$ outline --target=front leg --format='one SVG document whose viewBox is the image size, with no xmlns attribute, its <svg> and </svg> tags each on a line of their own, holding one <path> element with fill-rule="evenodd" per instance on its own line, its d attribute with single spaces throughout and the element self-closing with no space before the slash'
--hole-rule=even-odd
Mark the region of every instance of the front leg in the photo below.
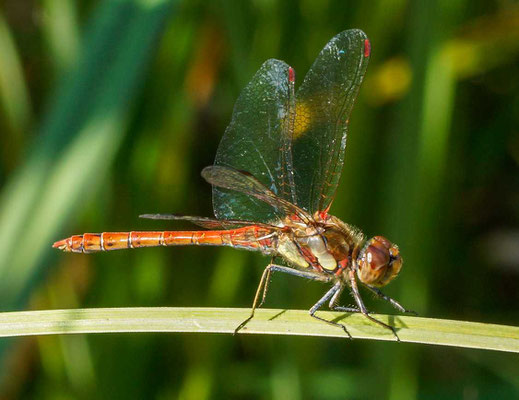
<svg viewBox="0 0 519 400">
<path fill-rule="evenodd" d="M 397 301 L 386 295 L 381 291 L 378 288 L 374 287 L 364 284 L 364 286 L 378 297 L 388 302 L 396 309 L 403 313 L 415 315 L 418 315 L 418 313 L 414 311 L 405 308 L 399 303 Z"/>
<path fill-rule="evenodd" d="M 370 315 L 369 314 L 363 302 L 358 289 L 357 282 L 355 276 L 355 270 L 349 270 L 348 275 L 353 296 L 361 312 L 365 317 L 383 327 L 390 330 L 394 335 L 397 341 L 401 341 L 400 340 L 396 332 L 395 328 L 383 322 L 378 320 Z"/>
</svg>

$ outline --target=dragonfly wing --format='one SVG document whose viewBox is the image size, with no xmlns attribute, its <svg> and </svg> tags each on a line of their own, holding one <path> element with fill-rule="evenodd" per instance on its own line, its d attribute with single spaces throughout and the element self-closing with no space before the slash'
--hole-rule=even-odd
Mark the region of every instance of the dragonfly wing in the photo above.
<svg viewBox="0 0 519 400">
<path fill-rule="evenodd" d="M 296 112 L 292 145 L 295 186 L 297 190 L 297 204 L 313 214 L 317 211 L 327 211 L 333 200 L 339 181 L 343 166 L 349 118 L 369 61 L 370 53 L 370 43 L 365 33 L 359 30 L 348 30 L 337 35 L 324 47 L 310 69 L 296 95 Z"/>
<path fill-rule="evenodd" d="M 225 190 L 234 195 L 229 196 L 230 207 L 232 207 L 236 197 L 236 192 L 240 193 L 249 198 L 253 198 L 258 200 L 264 204 L 268 205 L 274 217 L 271 221 L 281 220 L 286 216 L 296 215 L 300 219 L 306 222 L 310 222 L 311 218 L 305 211 L 295 205 L 284 199 L 279 197 L 248 172 L 244 171 L 239 171 L 233 168 L 215 165 L 207 167 L 202 170 L 202 176 L 214 187 Z"/>
<path fill-rule="evenodd" d="M 290 133 L 295 114 L 295 104 L 293 70 L 284 62 L 272 59 L 265 62 L 241 93 L 235 105 L 231 122 L 227 128 L 218 148 L 215 164 L 249 172 L 276 196 L 295 202 L 295 191 L 293 183 L 291 152 L 292 137 Z M 223 220 L 250 220 L 262 222 L 270 222 L 279 218 L 279 211 L 260 199 L 235 192 L 231 193 L 220 185 L 215 185 L 213 189 L 213 204 L 215 216 Z"/>
<path fill-rule="evenodd" d="M 139 216 L 141 218 L 160 220 L 178 220 L 187 221 L 204 228 L 213 230 L 216 229 L 229 229 L 246 226 L 254 225 L 276 230 L 278 228 L 272 225 L 249 221 L 235 220 L 219 220 L 212 218 L 171 214 L 144 214 Z"/>
</svg>

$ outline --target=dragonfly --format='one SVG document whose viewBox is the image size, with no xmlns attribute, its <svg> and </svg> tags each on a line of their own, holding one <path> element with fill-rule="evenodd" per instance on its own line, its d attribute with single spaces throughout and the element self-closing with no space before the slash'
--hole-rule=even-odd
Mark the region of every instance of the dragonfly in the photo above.
<svg viewBox="0 0 519 400">
<path fill-rule="evenodd" d="M 255 310 L 265 302 L 272 273 L 279 272 L 329 284 L 329 289 L 308 311 L 312 317 L 342 329 L 348 337 L 352 338 L 345 325 L 317 315 L 317 311 L 327 302 L 331 310 L 362 313 L 366 318 L 388 330 L 399 340 L 395 328 L 370 315 L 358 290 L 362 286 L 403 313 L 414 313 L 379 290 L 399 274 L 403 261 L 397 246 L 381 235 L 368 240 L 360 230 L 329 213 L 338 185 L 344 161 L 349 119 L 371 55 L 371 44 L 363 30 L 351 29 L 338 34 L 329 41 L 319 54 L 299 87 L 295 91 L 295 70 L 283 61 L 272 59 L 266 61 L 239 95 L 229 124 L 218 147 L 214 165 L 204 168 L 200 174 L 212 186 L 214 218 L 165 214 L 146 214 L 139 217 L 161 220 L 185 220 L 200 226 L 202 230 L 180 231 L 143 231 L 86 233 L 58 241 L 52 246 L 67 252 L 84 253 L 144 247 L 190 245 L 226 246 L 260 252 L 270 257 L 270 262 L 264 270 L 254 297 L 250 316 L 236 328 L 235 334 L 254 317 Z M 338 306 L 339 297 L 346 288 L 352 293 L 356 306 Z"/>
</svg>

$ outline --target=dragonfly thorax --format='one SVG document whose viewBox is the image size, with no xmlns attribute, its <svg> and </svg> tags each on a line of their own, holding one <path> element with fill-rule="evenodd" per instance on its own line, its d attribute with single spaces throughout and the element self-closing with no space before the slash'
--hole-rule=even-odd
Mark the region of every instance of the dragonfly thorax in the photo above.
<svg viewBox="0 0 519 400">
<path fill-rule="evenodd" d="M 364 241 L 362 233 L 355 228 L 330 215 L 325 215 L 324 219 L 318 215 L 314 215 L 312 222 L 308 224 L 296 219 L 288 218 L 284 221 L 283 231 L 278 237 L 278 246 L 277 250 L 280 255 L 296 267 L 302 269 L 311 269 L 319 273 L 341 276 L 342 271 L 353 266 L 352 260 L 356 258 Z"/>
</svg>

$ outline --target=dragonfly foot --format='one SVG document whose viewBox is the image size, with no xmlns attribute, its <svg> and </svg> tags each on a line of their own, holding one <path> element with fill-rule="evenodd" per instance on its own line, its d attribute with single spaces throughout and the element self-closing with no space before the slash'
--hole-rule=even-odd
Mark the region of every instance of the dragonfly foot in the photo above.
<svg viewBox="0 0 519 400">
<path fill-rule="evenodd" d="M 340 326 L 343 330 L 348 336 L 349 339 L 352 340 L 353 340 L 353 338 L 347 329 L 343 324 L 339 324 Z"/>
<path fill-rule="evenodd" d="M 340 328 L 344 331 L 350 340 L 354 339 L 347 329 L 346 326 L 340 323 L 339 323 L 322 318 L 312 313 L 309 314 L 312 316 L 312 317 L 321 321 Z"/>
<path fill-rule="evenodd" d="M 395 336 L 396 342 L 400 342 L 401 341 L 397 333 L 396 334 L 396 330 L 394 329 L 395 328 L 390 326 L 390 328 L 394 336 Z"/>
<path fill-rule="evenodd" d="M 393 334 L 397 342 L 400 342 L 400 339 L 394 327 L 383 322 L 373 317 L 367 313 L 363 313 L 363 315 L 367 317 L 370 321 L 374 322 L 383 327 L 390 330 Z"/>
<path fill-rule="evenodd" d="M 246 319 L 238 325 L 235 329 L 233 333 L 233 336 L 237 334 L 253 317 L 255 315 L 252 315 Z"/>
</svg>

